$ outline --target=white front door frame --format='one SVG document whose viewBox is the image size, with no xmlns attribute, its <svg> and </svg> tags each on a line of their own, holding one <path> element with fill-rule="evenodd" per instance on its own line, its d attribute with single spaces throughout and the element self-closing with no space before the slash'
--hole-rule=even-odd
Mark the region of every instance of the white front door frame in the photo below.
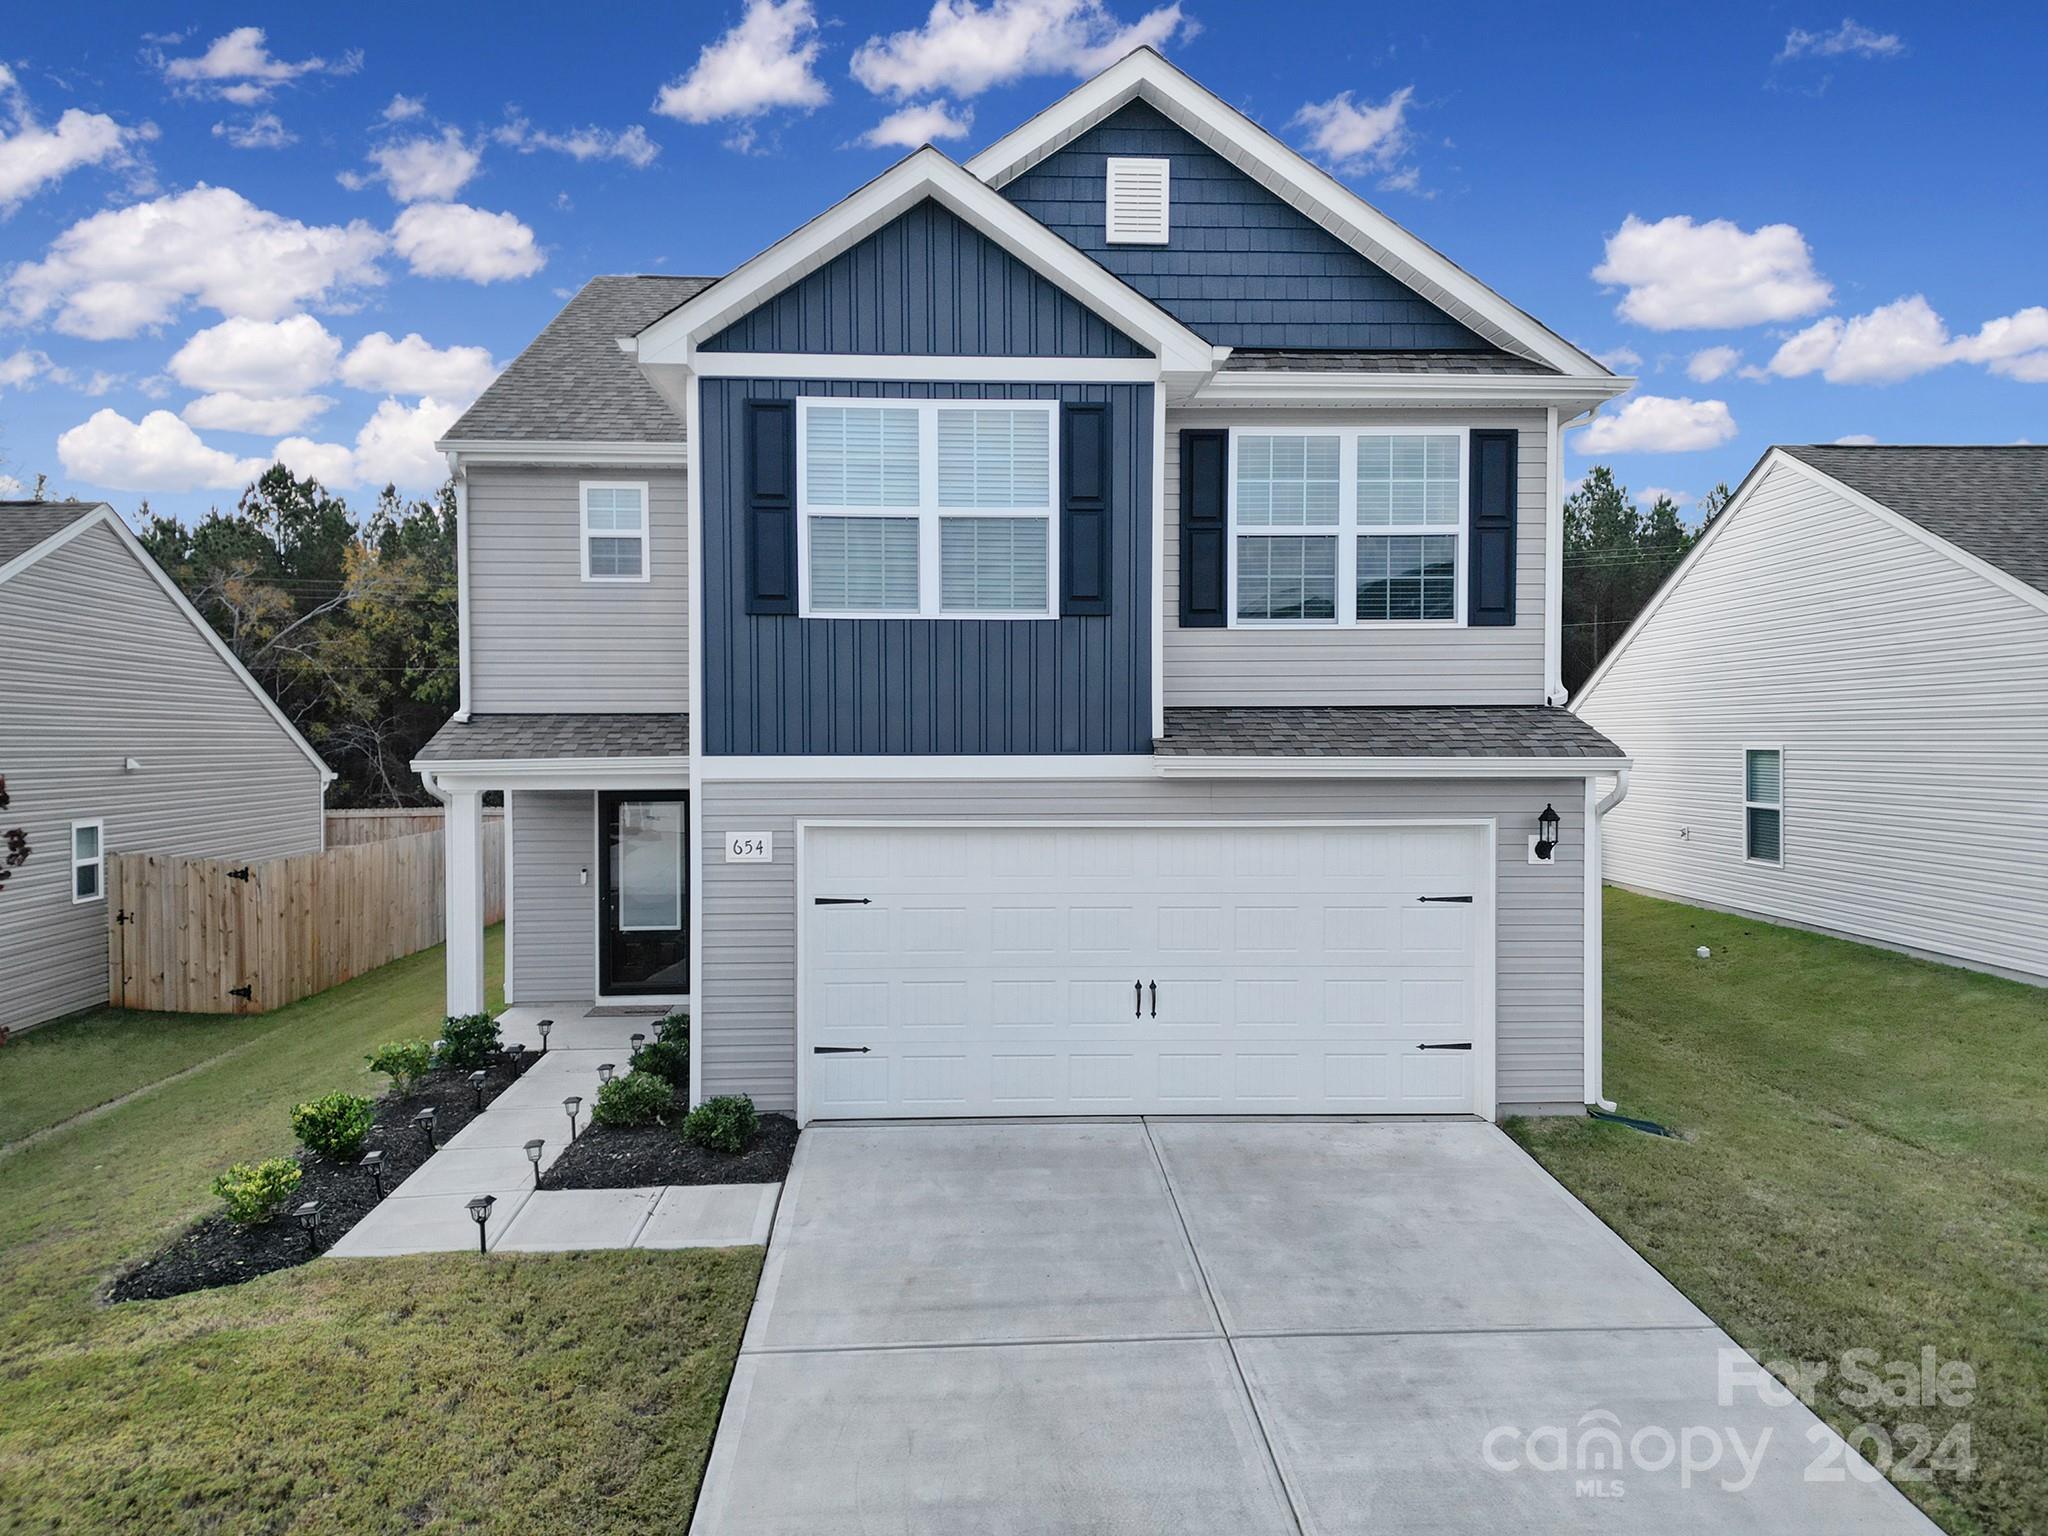
<svg viewBox="0 0 2048 1536">
<path fill-rule="evenodd" d="M 1496 989 L 1499 859 L 1497 818 L 1490 816 L 1450 817 L 1374 817 L 1370 816 L 1171 818 L 1113 817 L 988 818 L 899 816 L 895 817 L 798 818 L 795 823 L 795 993 L 796 1119 L 799 1127 L 810 1124 L 807 1021 L 804 1003 L 808 977 L 804 935 L 810 900 L 807 842 L 810 831 L 852 828 L 909 829 L 1033 829 L 1098 828 L 1221 830 L 1271 828 L 1408 827 L 1474 830 L 1482 834 L 1484 858 L 1476 906 L 1475 1008 L 1473 1050 L 1474 1114 L 1492 1122 L 1497 1114 L 1497 1021 Z"/>
</svg>

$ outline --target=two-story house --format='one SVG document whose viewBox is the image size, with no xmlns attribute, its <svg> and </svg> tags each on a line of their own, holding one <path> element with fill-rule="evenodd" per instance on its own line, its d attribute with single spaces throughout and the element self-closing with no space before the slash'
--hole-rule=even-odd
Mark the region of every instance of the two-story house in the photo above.
<svg viewBox="0 0 2048 1536">
<path fill-rule="evenodd" d="M 461 509 L 462 707 L 416 764 L 450 809 L 449 1009 L 483 1000 L 476 847 L 481 793 L 504 791 L 510 832 L 508 996 L 568 1006 L 686 1000 L 693 1010 L 693 1095 L 742 1092 L 800 1119 L 1051 1114 L 1576 1112 L 1599 1097 L 1598 811 L 1627 758 L 1559 706 L 1560 432 L 1629 386 L 1150 51 L 1127 57 L 964 165 L 924 147 L 723 278 L 601 277 L 584 288 L 449 433 Z"/>
</svg>

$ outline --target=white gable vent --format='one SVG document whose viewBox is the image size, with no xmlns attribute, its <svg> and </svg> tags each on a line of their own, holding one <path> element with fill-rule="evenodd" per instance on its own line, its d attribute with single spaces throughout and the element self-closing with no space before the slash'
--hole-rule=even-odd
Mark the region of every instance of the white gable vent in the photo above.
<svg viewBox="0 0 2048 1536">
<path fill-rule="evenodd" d="M 1107 191 L 1106 230 L 1108 243 L 1163 244 L 1169 240 L 1169 160 L 1162 158 L 1111 158 L 1107 160 Z"/>
</svg>

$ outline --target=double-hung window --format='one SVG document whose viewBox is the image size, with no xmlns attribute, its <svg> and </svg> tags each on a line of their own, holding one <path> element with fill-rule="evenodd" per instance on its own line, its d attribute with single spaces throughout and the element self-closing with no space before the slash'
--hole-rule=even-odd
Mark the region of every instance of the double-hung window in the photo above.
<svg viewBox="0 0 2048 1536">
<path fill-rule="evenodd" d="M 1745 855 L 1749 861 L 1773 865 L 1781 864 L 1783 855 L 1783 765 L 1781 747 L 1744 749 Z"/>
<path fill-rule="evenodd" d="M 100 819 L 74 821 L 70 827 L 72 899 L 75 905 L 104 899 L 104 822 Z"/>
<path fill-rule="evenodd" d="M 1033 618 L 1051 616 L 1056 537 L 1054 452 L 1057 402 L 803 400 L 798 402 L 803 614 L 814 617 L 884 616 Z"/>
<path fill-rule="evenodd" d="M 645 483 L 583 482 L 580 488 L 581 512 L 582 577 L 589 582 L 642 582 L 649 579 L 648 487 Z"/>
<path fill-rule="evenodd" d="M 1462 431 L 1397 430 L 1289 431 L 1259 429 L 1233 431 L 1231 485 L 1233 621 L 1240 625 L 1461 624 L 1463 620 L 1462 548 L 1466 534 L 1466 437 Z"/>
</svg>

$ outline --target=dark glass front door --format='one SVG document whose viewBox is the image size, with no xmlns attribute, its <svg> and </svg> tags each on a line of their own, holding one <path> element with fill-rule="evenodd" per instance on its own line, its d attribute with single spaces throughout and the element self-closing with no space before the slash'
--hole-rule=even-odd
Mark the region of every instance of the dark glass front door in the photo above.
<svg viewBox="0 0 2048 1536">
<path fill-rule="evenodd" d="M 684 792 L 640 793 L 601 793 L 599 800 L 599 861 L 603 872 L 599 982 L 602 995 L 683 995 L 689 991 L 687 852 L 689 828 L 687 797 Z"/>
</svg>

